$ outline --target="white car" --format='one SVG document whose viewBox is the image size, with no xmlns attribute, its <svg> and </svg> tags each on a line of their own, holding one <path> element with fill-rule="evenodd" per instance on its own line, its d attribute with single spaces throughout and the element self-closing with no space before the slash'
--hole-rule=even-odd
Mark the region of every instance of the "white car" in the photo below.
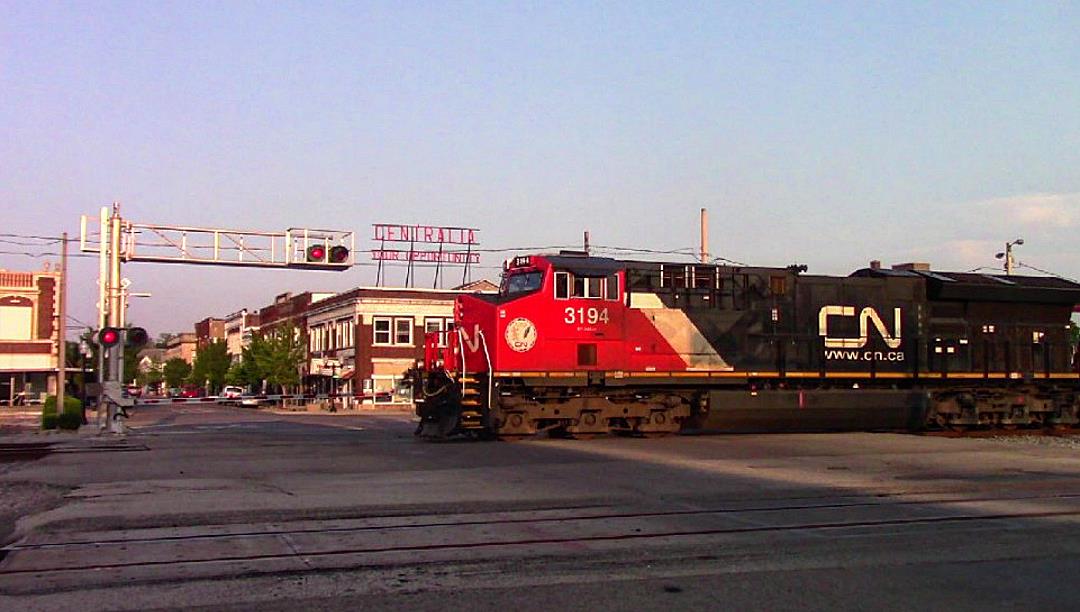
<svg viewBox="0 0 1080 612">
<path fill-rule="evenodd" d="M 236 386 L 226 386 L 222 391 L 220 397 L 224 400 L 230 401 L 237 400 L 242 396 L 244 392 L 243 388 Z"/>
<path fill-rule="evenodd" d="M 237 399 L 238 406 L 245 407 L 259 407 L 265 402 L 257 396 L 245 393 Z"/>
</svg>

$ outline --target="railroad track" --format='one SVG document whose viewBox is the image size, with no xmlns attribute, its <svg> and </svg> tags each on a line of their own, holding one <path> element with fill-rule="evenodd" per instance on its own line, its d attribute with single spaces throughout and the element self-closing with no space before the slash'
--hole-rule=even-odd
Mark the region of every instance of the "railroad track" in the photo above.
<svg viewBox="0 0 1080 612">
<path fill-rule="evenodd" d="M 919 432 L 919 435 L 934 437 L 955 438 L 983 438 L 1025 436 L 1035 436 L 1069 438 L 1074 438 L 1080 440 L 1080 430 L 1073 428 L 1036 428 L 1032 429 L 1016 428 L 989 428 L 985 429 L 943 430 L 931 430 Z"/>
<path fill-rule="evenodd" d="M 571 555 L 641 547 L 716 542 L 745 535 L 813 538 L 868 530 L 975 529 L 1005 522 L 1067 521 L 1080 524 L 1080 493 L 962 496 L 936 494 L 917 499 L 885 499 L 867 496 L 809 503 L 760 503 L 717 508 L 657 511 L 624 511 L 600 507 L 508 512 L 474 515 L 394 516 L 304 522 L 288 525 L 264 525 L 254 529 L 214 526 L 179 529 L 144 529 L 22 542 L 1 549 L 5 558 L 0 565 L 0 592 L 18 592 L 24 589 L 73 589 L 123 578 L 131 582 L 163 580 L 162 576 L 207 577 L 320 570 L 543 555 Z"/>
</svg>

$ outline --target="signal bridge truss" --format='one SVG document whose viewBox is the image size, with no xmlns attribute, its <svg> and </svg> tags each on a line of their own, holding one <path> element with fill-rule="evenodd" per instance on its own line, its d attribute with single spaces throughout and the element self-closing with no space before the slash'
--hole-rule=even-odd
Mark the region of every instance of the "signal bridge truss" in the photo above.
<svg viewBox="0 0 1080 612">
<path fill-rule="evenodd" d="M 349 269 L 354 264 L 355 238 L 352 231 L 299 228 L 290 228 L 282 232 L 272 232 L 139 223 L 121 220 L 119 257 L 123 261 L 135 261 L 251 267 L 332 270 Z M 83 252 L 99 253 L 110 250 L 108 231 L 102 232 L 95 217 L 83 215 L 81 219 L 80 247 Z M 326 255 L 335 247 L 346 247 L 348 256 L 332 261 Z M 321 261 L 312 257 L 313 252 L 322 255 Z M 343 253 L 340 248 L 334 253 Z"/>
</svg>

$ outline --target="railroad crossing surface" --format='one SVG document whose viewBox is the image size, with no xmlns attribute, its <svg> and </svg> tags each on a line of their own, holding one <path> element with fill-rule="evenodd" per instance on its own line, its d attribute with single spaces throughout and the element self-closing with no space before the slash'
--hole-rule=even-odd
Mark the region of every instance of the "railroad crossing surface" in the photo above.
<svg viewBox="0 0 1080 612">
<path fill-rule="evenodd" d="M 413 439 L 414 419 L 407 413 L 283 414 L 211 405 L 140 407 L 125 438 L 43 436 L 35 451 L 0 456 L 0 537 L 0 609 L 445 609 L 450 607 L 540 609 L 1008 609 L 1072 610 L 1080 607 L 1080 447 L 1068 438 L 953 439 L 892 434 L 834 434 L 687 436 L 662 439 L 541 440 L 513 443 L 420 442 Z"/>
</svg>

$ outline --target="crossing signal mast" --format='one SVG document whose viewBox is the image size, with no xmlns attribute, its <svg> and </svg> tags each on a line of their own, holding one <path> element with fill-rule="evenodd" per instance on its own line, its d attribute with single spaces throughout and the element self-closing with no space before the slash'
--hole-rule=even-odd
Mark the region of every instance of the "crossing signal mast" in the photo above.
<svg viewBox="0 0 1080 612">
<path fill-rule="evenodd" d="M 299 228 L 291 228 L 278 232 L 138 223 L 121 218 L 119 204 L 115 203 L 110 207 L 102 207 L 98 216 L 82 215 L 81 220 L 80 251 L 99 254 L 98 330 L 99 355 L 98 372 L 105 372 L 106 358 L 109 364 L 108 379 L 103 382 L 99 418 L 102 404 L 107 404 L 107 419 L 101 426 L 119 434 L 124 431 L 121 407 L 133 405 L 123 392 L 123 353 L 125 348 L 137 349 L 149 340 L 145 329 L 126 327 L 125 281 L 121 276 L 121 263 L 145 262 L 267 268 L 345 271 L 354 264 L 355 237 L 352 231 Z"/>
</svg>

